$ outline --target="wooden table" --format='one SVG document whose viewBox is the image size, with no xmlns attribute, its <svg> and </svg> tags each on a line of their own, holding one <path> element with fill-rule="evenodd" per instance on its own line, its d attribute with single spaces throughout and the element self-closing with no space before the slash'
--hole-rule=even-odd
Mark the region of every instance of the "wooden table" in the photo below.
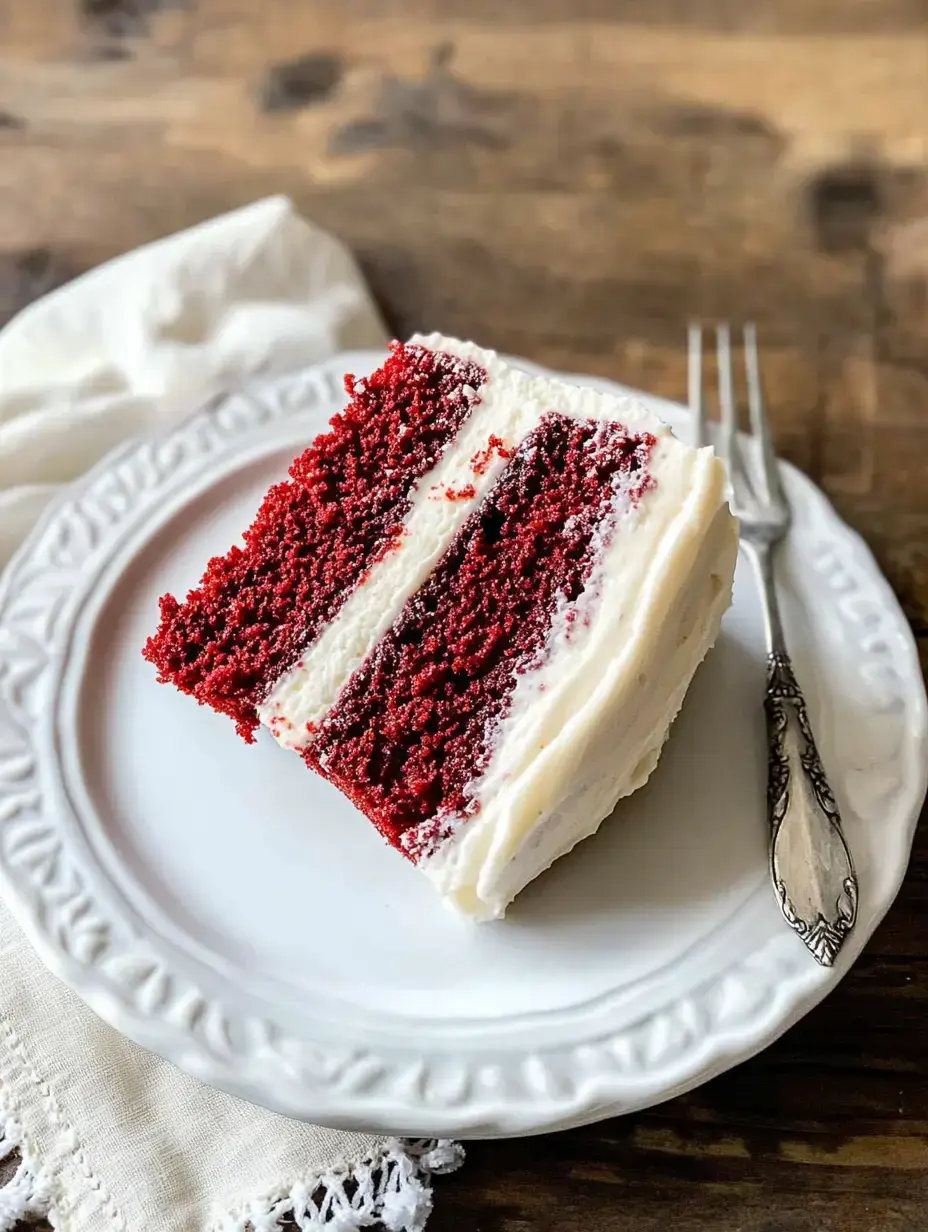
<svg viewBox="0 0 928 1232">
<path fill-rule="evenodd" d="M 871 544 L 928 651 L 928 12 L 919 0 L 194 0 L 0 0 L 0 312 L 4 313 L 99 260 L 267 193 L 288 192 L 307 214 L 353 244 L 396 333 L 439 328 L 560 367 L 589 370 L 675 397 L 685 394 L 684 322 L 693 315 L 757 319 L 780 451 L 812 475 Z M 761 1057 L 689 1096 L 646 1113 L 547 1139 L 471 1146 L 467 1169 L 442 1183 L 435 1232 L 920 1232 L 928 1227 L 928 840 L 923 834 L 899 901 L 838 993 Z"/>
</svg>

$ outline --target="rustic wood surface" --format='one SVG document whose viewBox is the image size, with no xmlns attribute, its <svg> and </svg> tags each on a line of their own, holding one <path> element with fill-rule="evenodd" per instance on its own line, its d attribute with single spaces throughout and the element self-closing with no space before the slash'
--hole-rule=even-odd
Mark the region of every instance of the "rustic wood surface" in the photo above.
<svg viewBox="0 0 928 1232">
<path fill-rule="evenodd" d="M 684 323 L 691 315 L 756 318 L 765 344 L 764 364 L 780 450 L 811 474 L 870 543 L 900 596 L 928 658 L 928 11 L 923 0 L 140 0 L 0 0 L 0 317 L 99 260 L 267 193 L 289 192 L 304 211 L 354 246 L 396 333 L 438 328 L 566 368 L 589 370 L 679 398 L 685 391 Z M 442 1183 L 435 1232 L 921 1232 L 928 1227 L 928 839 L 923 832 L 899 901 L 838 993 L 761 1057 L 691 1095 L 643 1114 L 544 1139 L 471 1146 L 467 1169 Z"/>
</svg>

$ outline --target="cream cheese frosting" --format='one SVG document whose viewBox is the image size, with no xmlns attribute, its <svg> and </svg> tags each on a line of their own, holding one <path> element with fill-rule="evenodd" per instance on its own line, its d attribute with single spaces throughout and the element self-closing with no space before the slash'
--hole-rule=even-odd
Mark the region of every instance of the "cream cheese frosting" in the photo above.
<svg viewBox="0 0 928 1232">
<path fill-rule="evenodd" d="M 274 684 L 257 713 L 283 746 L 298 749 L 305 746 L 350 679 L 447 551 L 455 536 L 506 467 L 507 457 L 550 411 L 584 420 L 620 422 L 631 433 L 650 433 L 656 440 L 647 466 L 655 483 L 635 503 L 615 510 L 610 533 L 573 611 L 556 611 L 540 664 L 520 675 L 506 712 L 489 733 L 490 759 L 468 792 L 477 810 L 417 862 L 451 907 L 476 919 L 497 918 L 525 884 L 597 827 L 621 798 L 640 787 L 651 772 L 695 670 L 716 637 L 730 599 L 737 547 L 737 526 L 726 505 L 724 469 L 709 449 L 697 451 L 674 437 L 669 428 L 638 402 L 522 371 L 470 343 L 429 334 L 411 342 L 476 362 L 488 373 L 466 422 L 434 468 L 417 482 L 397 547 L 379 560 L 312 646 Z"/>
</svg>

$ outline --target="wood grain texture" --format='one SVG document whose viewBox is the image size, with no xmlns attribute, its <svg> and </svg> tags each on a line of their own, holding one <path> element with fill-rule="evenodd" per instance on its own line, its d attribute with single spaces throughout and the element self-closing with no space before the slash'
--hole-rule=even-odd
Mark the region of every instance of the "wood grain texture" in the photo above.
<svg viewBox="0 0 928 1232">
<path fill-rule="evenodd" d="M 690 316 L 756 318 L 779 449 L 825 487 L 842 513 L 869 541 L 928 651 L 928 9 L 919 0 L 381 0 L 0 0 L 0 318 L 95 262 L 267 193 L 283 192 L 354 247 L 397 334 L 440 328 L 559 367 L 592 371 L 677 398 L 685 393 L 684 324 Z M 763 1056 L 691 1095 L 645 1114 L 546 1139 L 470 1147 L 468 1168 L 442 1183 L 435 1232 L 923 1232 L 928 1226 L 928 839 L 920 835 L 911 872 L 898 903 L 839 992 Z"/>
</svg>

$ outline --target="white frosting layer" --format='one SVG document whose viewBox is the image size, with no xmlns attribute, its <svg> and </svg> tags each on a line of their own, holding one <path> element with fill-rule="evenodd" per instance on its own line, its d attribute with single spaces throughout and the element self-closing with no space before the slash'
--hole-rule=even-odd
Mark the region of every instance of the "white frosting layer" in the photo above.
<svg viewBox="0 0 928 1232">
<path fill-rule="evenodd" d="M 723 468 L 710 450 L 693 451 L 640 403 L 513 369 L 492 352 L 434 334 L 412 341 L 480 363 L 488 374 L 469 419 L 434 468 L 415 485 L 400 544 L 377 563 L 316 642 L 274 686 L 258 714 L 284 746 L 298 748 L 308 742 L 307 726 L 320 723 L 345 685 L 445 553 L 459 529 L 507 464 L 496 450 L 483 470 L 474 463 L 495 435 L 513 450 L 549 411 L 587 420 L 618 421 L 632 433 L 649 432 L 657 438 L 648 466 L 656 484 L 618 518 L 569 622 L 566 611 L 557 613 L 539 667 L 519 677 L 504 718 L 490 734 L 492 753 L 486 770 L 470 789 L 480 809 L 419 864 L 451 906 L 477 919 L 497 917 L 525 884 L 599 825 L 620 797 L 640 787 L 650 774 L 693 673 L 713 641 L 730 600 L 737 545 L 737 527 L 727 508 Z M 448 500 L 444 493 L 474 487 L 472 498 Z"/>
</svg>

